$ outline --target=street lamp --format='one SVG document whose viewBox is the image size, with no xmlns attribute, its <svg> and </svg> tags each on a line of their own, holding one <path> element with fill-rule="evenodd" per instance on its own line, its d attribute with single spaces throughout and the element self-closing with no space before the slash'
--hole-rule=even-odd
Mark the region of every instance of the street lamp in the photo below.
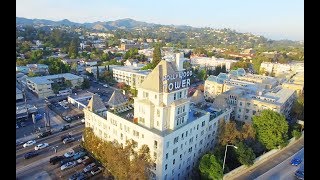
<svg viewBox="0 0 320 180">
<path fill-rule="evenodd" d="M 238 147 L 233 145 L 228 145 L 227 143 L 224 157 L 223 166 L 223 172 L 224 170 L 225 162 L 227 150 L 227 147 L 230 146 L 235 147 L 233 148 L 238 149 Z"/>
</svg>

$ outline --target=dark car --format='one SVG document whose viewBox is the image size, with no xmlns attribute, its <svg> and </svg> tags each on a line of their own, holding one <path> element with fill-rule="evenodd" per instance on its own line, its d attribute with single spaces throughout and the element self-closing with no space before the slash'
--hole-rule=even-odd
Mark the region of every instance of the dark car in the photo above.
<svg viewBox="0 0 320 180">
<path fill-rule="evenodd" d="M 74 174 L 67 179 L 69 180 L 81 180 L 86 179 L 86 175 L 82 172 L 78 172 Z"/>
<path fill-rule="evenodd" d="M 85 160 L 81 163 L 85 166 L 86 166 L 92 163 L 93 162 L 95 161 L 91 158 Z"/>
<path fill-rule="evenodd" d="M 71 157 L 67 158 L 66 158 L 60 161 L 60 164 L 61 166 L 67 163 L 68 162 L 69 162 L 73 161 L 73 158 Z"/>
<path fill-rule="evenodd" d="M 39 153 L 35 151 L 30 151 L 32 152 L 29 152 L 24 155 L 24 159 L 28 159 L 36 156 L 40 154 Z"/>
<path fill-rule="evenodd" d="M 62 141 L 67 138 L 71 138 L 72 136 L 70 134 L 66 134 L 61 136 L 61 141 Z"/>
<path fill-rule="evenodd" d="M 299 169 L 295 172 L 295 175 L 298 179 L 303 180 L 304 178 L 304 171 Z"/>
<path fill-rule="evenodd" d="M 49 163 L 50 161 L 50 164 L 54 165 L 59 162 L 65 158 L 64 156 L 56 156 L 51 158 L 50 157 Z"/>
<path fill-rule="evenodd" d="M 25 127 L 26 125 L 26 123 L 25 122 L 21 122 L 20 125 L 21 127 Z"/>
<path fill-rule="evenodd" d="M 65 144 L 75 141 L 75 138 L 73 137 L 69 137 L 71 138 L 65 138 L 63 141 L 64 145 Z"/>
<path fill-rule="evenodd" d="M 300 158 L 296 158 L 298 157 L 294 158 L 291 160 L 291 165 L 298 166 L 302 161 L 302 159 Z"/>
<path fill-rule="evenodd" d="M 66 130 L 70 128 L 70 126 L 71 125 L 68 124 L 64 125 L 61 129 L 60 127 L 60 131 L 62 131 Z"/>
<path fill-rule="evenodd" d="M 43 132 L 39 134 L 38 133 L 38 138 L 42 138 L 50 135 L 53 133 L 50 131 L 46 131 L 44 132 Z"/>
</svg>

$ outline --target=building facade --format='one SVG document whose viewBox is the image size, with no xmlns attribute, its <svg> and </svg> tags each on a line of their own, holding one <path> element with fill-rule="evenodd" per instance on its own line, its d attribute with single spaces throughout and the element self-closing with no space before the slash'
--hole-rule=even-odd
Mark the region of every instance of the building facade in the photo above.
<svg viewBox="0 0 320 180">
<path fill-rule="evenodd" d="M 76 86 L 81 86 L 81 85 L 83 81 L 83 77 L 77 76 L 73 74 L 69 73 L 63 73 L 65 74 L 60 74 L 45 76 L 40 76 L 36 77 L 26 78 L 26 84 L 29 89 L 33 92 L 40 98 L 44 98 L 55 95 L 54 90 L 53 92 L 52 85 L 55 84 L 61 84 L 67 81 L 69 81 L 71 85 L 70 89 L 71 88 L 73 88 Z"/>
<path fill-rule="evenodd" d="M 162 180 L 173 179 L 189 179 L 193 168 L 197 167 L 198 162 L 204 153 L 213 148 L 216 140 L 217 133 L 217 129 L 221 120 L 229 120 L 231 111 L 230 109 L 222 111 L 213 117 L 209 112 L 193 107 L 187 95 L 188 88 L 190 85 L 190 71 L 184 71 L 182 67 L 173 62 L 169 62 L 162 60 L 155 68 L 145 79 L 137 89 L 138 93 L 134 100 L 134 108 L 116 113 L 108 110 L 105 117 L 102 112 L 98 113 L 94 113 L 95 109 L 84 108 L 85 120 L 85 126 L 92 128 L 96 135 L 107 141 L 114 141 L 120 144 L 125 145 L 126 140 L 134 140 L 137 144 L 137 150 L 143 145 L 148 145 L 155 166 L 151 169 L 152 173 L 151 179 L 158 179 Z"/>
<path fill-rule="evenodd" d="M 113 78 L 118 82 L 123 82 L 128 85 L 132 87 L 130 88 L 135 88 L 141 85 L 144 80 L 146 77 L 150 72 L 149 70 L 140 70 L 140 68 L 139 67 L 129 66 L 119 66 L 121 67 L 117 67 L 113 68 Z"/>
<path fill-rule="evenodd" d="M 227 67 L 226 68 L 226 71 L 229 72 L 231 67 L 231 64 L 237 62 L 237 60 L 233 60 L 220 58 L 215 58 L 213 55 L 212 58 L 206 57 L 197 57 L 191 58 L 191 64 L 194 66 L 199 66 L 201 68 L 205 68 L 203 67 L 209 68 L 213 70 L 218 66 L 222 67 L 223 66 Z"/>
</svg>

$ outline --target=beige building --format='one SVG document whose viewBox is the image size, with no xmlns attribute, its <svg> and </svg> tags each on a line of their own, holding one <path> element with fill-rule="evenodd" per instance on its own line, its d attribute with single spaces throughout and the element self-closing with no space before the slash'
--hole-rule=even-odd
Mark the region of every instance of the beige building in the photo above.
<svg viewBox="0 0 320 180">
<path fill-rule="evenodd" d="M 137 143 L 136 151 L 143 145 L 147 145 L 150 150 L 150 154 L 155 163 L 151 170 L 150 179 L 164 180 L 179 179 L 187 179 L 191 178 L 192 169 L 197 167 L 198 161 L 202 155 L 210 150 L 212 150 L 216 141 L 217 129 L 221 120 L 229 120 L 231 109 L 216 110 L 211 107 L 206 107 L 208 111 L 202 110 L 191 104 L 190 100 L 187 96 L 187 92 L 190 85 L 190 76 L 192 76 L 192 72 L 184 70 L 173 62 L 169 62 L 162 60 L 145 79 L 137 89 L 138 93 L 134 100 L 134 104 L 128 104 L 124 98 L 113 98 L 121 95 L 114 92 L 112 100 L 108 101 L 112 106 L 113 110 L 105 111 L 104 107 L 100 101 L 98 96 L 94 96 L 90 101 L 93 101 L 84 109 L 85 119 L 85 126 L 92 128 L 95 134 L 104 140 L 116 142 L 121 145 L 125 145 L 126 140 L 132 140 Z M 124 99 L 119 102 L 115 99 Z"/>
<path fill-rule="evenodd" d="M 302 62 L 292 62 L 287 64 L 283 64 L 270 62 L 262 62 L 260 67 L 260 71 L 263 70 L 269 74 L 274 73 L 274 75 L 277 77 L 286 74 L 304 72 L 304 63 Z"/>
<path fill-rule="evenodd" d="M 302 94 L 304 91 L 304 74 L 303 72 L 301 73 L 301 72 L 294 75 L 287 81 L 283 83 L 282 82 L 282 87 L 285 88 L 295 90 L 297 94 Z"/>
<path fill-rule="evenodd" d="M 119 67 L 114 67 L 113 70 L 113 78 L 118 82 L 123 82 L 128 85 L 132 87 L 130 88 L 136 88 L 141 85 L 145 78 L 150 72 L 149 70 L 140 70 L 140 67 L 128 66 L 121 66 Z"/>
<path fill-rule="evenodd" d="M 251 122 L 252 119 L 251 119 L 253 115 L 260 114 L 258 113 L 265 109 L 269 109 L 277 112 L 284 115 L 288 118 L 290 114 L 291 109 L 293 105 L 294 99 L 296 98 L 296 94 L 294 90 L 288 89 L 280 89 L 278 90 L 274 90 L 269 92 L 263 93 L 262 92 L 257 95 L 253 94 L 247 94 L 245 90 L 239 93 L 239 94 L 235 110 L 235 119 L 239 121 Z"/>
<path fill-rule="evenodd" d="M 205 68 L 203 67 L 209 68 L 214 70 L 217 66 L 221 66 L 220 67 L 224 66 L 226 67 L 226 71 L 229 72 L 231 67 L 231 64 L 239 61 L 235 60 L 234 60 L 219 58 L 215 58 L 213 55 L 211 58 L 207 57 L 194 57 L 190 59 L 191 63 L 193 66 L 197 66 L 201 68 Z"/>
<path fill-rule="evenodd" d="M 60 74 L 44 76 L 34 77 L 28 78 L 26 79 L 26 83 L 28 88 L 35 93 L 36 93 L 39 98 L 44 98 L 55 95 L 52 89 L 52 84 L 60 84 L 66 81 L 68 81 L 70 82 L 72 86 L 71 88 L 73 88 L 76 86 L 81 86 L 81 85 L 83 81 L 83 77 L 77 76 L 73 74 L 69 73 L 63 73 L 65 74 Z"/>
<path fill-rule="evenodd" d="M 125 51 L 130 49 L 133 48 L 140 48 L 140 44 L 126 44 L 122 43 L 120 47 L 120 51 L 121 50 Z"/>
</svg>

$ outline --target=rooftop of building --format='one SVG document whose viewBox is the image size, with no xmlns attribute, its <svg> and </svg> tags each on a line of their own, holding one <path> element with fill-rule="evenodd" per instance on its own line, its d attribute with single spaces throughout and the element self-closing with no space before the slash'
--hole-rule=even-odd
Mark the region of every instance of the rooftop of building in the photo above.
<svg viewBox="0 0 320 180">
<path fill-rule="evenodd" d="M 30 81 L 31 81 L 36 84 L 50 84 L 54 82 L 50 80 L 52 79 L 63 78 L 65 78 L 67 80 L 74 80 L 82 77 L 69 73 L 65 73 L 63 74 L 59 74 L 44 76 L 32 77 L 26 78 Z"/>
<path fill-rule="evenodd" d="M 134 123 L 134 119 L 133 112 L 134 114 L 134 110 L 133 108 L 120 113 L 116 113 L 113 111 L 108 111 L 110 112 L 121 117 L 122 118 L 130 122 L 146 129 L 158 135 L 164 137 L 174 131 L 170 129 L 164 130 L 166 131 L 161 131 L 157 129 L 153 128 L 148 128 L 138 123 Z M 198 119 L 206 114 L 207 113 L 203 110 L 196 108 L 190 108 L 189 115 L 189 117 L 187 121 L 187 124 L 192 122 Z M 130 106 L 132 107 L 132 105 Z"/>
<path fill-rule="evenodd" d="M 148 70 L 140 70 L 141 67 L 127 66 L 117 66 L 119 67 L 115 67 L 112 69 L 117 70 L 123 71 L 139 74 L 143 75 L 147 75 L 152 71 Z"/>
</svg>

